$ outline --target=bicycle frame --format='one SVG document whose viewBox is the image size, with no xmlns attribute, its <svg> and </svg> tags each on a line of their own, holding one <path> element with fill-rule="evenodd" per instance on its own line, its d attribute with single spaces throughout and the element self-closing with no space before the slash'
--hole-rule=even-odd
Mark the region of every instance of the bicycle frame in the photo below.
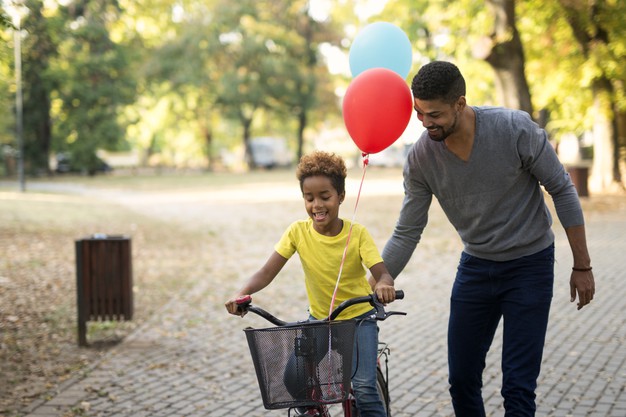
<svg viewBox="0 0 626 417">
<path fill-rule="evenodd" d="M 375 293 L 367 296 L 359 297 L 347 300 L 342 303 L 325 319 L 313 322 L 328 322 L 334 320 L 343 311 L 347 308 L 353 305 L 366 302 L 370 304 L 374 307 L 375 311 L 372 318 L 382 321 L 392 315 L 406 315 L 406 313 L 393 311 L 387 312 L 382 303 L 377 300 Z M 379 343 L 377 363 L 377 387 L 389 416 L 389 399 L 388 380 L 388 359 L 389 349 L 387 343 Z M 250 295 L 236 300 L 242 313 L 250 311 L 256 314 L 279 327 L 287 327 L 305 323 L 303 322 L 288 323 L 276 317 L 262 308 L 252 305 Z M 340 403 L 345 417 L 358 417 L 358 411 L 356 408 L 356 402 L 351 388 L 348 397 Z M 320 403 L 313 406 L 309 405 L 305 406 L 309 410 L 316 410 L 316 414 L 305 414 L 320 417 L 330 417 L 329 408 L 326 404 Z M 404 291 L 396 291 L 396 299 L 400 299 L 404 298 Z M 291 417 L 291 412 L 300 406 L 288 408 L 288 416 Z M 385 371 L 384 374 L 381 364 L 381 360 L 384 356 L 385 364 Z M 312 392 L 310 398 L 315 398 Z M 280 406 L 271 408 L 282 408 Z"/>
</svg>

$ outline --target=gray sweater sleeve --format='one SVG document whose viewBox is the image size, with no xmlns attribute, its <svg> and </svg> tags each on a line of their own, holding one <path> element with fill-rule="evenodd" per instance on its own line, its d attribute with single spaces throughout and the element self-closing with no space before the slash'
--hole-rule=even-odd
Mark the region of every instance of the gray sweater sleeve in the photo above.
<svg viewBox="0 0 626 417">
<path fill-rule="evenodd" d="M 520 112 L 523 119 L 529 119 L 525 122 L 530 126 L 526 135 L 520 135 L 517 142 L 517 146 L 522 164 L 532 176 L 536 178 L 553 200 L 558 218 L 564 228 L 584 224 L 583 212 L 577 192 L 569 176 L 561 162 L 560 162 L 554 149 L 548 141 L 546 132 L 531 121 L 527 114 Z"/>
<path fill-rule="evenodd" d="M 428 213 L 432 200 L 432 193 L 427 185 L 423 180 L 412 175 L 413 167 L 418 164 L 413 153 L 409 153 L 403 172 L 405 194 L 399 217 L 392 235 L 383 249 L 382 256 L 386 266 L 392 276 L 396 278 L 406 265 L 420 240 L 422 233 L 428 222 Z"/>
</svg>

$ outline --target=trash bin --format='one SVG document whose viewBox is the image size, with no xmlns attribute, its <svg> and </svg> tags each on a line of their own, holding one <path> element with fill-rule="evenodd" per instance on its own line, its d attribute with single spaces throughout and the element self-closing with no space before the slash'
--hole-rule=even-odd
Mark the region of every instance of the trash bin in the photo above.
<svg viewBox="0 0 626 417">
<path fill-rule="evenodd" d="M 78 322 L 78 346 L 87 346 L 86 332 L 88 321 L 109 320 L 131 320 L 133 312 L 132 276 L 131 253 L 131 242 L 129 237 L 97 234 L 76 241 L 77 304 Z"/>
<path fill-rule="evenodd" d="M 579 197 L 585 197 L 589 196 L 588 185 L 589 168 L 585 166 L 568 166 L 567 171 L 573 183 L 576 188 Z"/>
</svg>

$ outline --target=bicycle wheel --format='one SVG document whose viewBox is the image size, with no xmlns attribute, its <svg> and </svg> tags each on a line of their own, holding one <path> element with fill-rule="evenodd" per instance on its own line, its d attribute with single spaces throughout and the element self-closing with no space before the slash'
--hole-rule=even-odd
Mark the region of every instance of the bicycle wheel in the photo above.
<svg viewBox="0 0 626 417">
<path fill-rule="evenodd" d="M 379 395 L 383 402 L 383 404 L 387 417 L 391 417 L 390 406 L 390 401 L 388 387 L 387 382 L 380 368 L 377 368 L 377 388 Z"/>
<path fill-rule="evenodd" d="M 385 413 L 387 417 L 391 417 L 390 406 L 390 401 L 387 382 L 381 369 L 377 367 L 377 378 L 376 385 L 379 395 L 382 400 Z M 357 408 L 355 399 L 351 396 L 347 401 L 343 403 L 344 416 L 359 417 L 360 415 Z M 349 406 L 349 410 L 345 409 Z"/>
</svg>

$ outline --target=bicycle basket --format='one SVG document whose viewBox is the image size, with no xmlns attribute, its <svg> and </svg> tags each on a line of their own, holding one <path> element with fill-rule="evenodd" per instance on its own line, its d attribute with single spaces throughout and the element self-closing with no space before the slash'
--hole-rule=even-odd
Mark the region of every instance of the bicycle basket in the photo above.
<svg viewBox="0 0 626 417">
<path fill-rule="evenodd" d="M 333 321 L 329 322 L 305 322 L 297 325 L 258 329 L 247 328 L 245 331 L 265 409 L 287 408 L 298 406 L 311 406 L 342 402 L 347 398 L 350 387 L 350 383 L 355 326 L 355 321 Z"/>
</svg>

